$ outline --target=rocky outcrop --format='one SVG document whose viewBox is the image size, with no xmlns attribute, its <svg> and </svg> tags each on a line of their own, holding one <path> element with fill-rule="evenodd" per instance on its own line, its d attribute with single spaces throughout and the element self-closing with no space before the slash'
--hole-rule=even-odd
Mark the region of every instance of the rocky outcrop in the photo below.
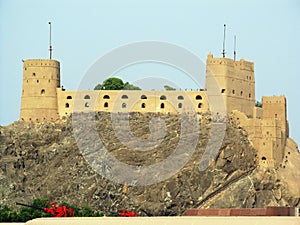
<svg viewBox="0 0 300 225">
<path fill-rule="evenodd" d="M 211 123 L 213 119 L 209 114 L 198 115 L 199 120 L 197 134 L 199 138 L 196 143 L 195 150 L 184 167 L 167 179 L 155 184 L 140 186 L 131 186 L 126 183 L 116 183 L 98 174 L 84 158 L 73 135 L 83 128 L 95 130 L 98 134 L 108 152 L 122 162 L 134 166 L 146 166 L 160 162 L 169 157 L 180 143 L 189 146 L 191 137 L 189 133 L 185 138 L 180 137 L 185 129 L 181 125 L 183 118 L 175 115 L 131 113 L 129 119 L 130 130 L 135 137 L 144 140 L 150 137 L 153 132 L 160 125 L 156 123 L 157 119 L 163 121 L 163 136 L 154 137 L 153 142 L 160 142 L 148 151 L 134 151 L 129 143 L 125 144 L 121 141 L 122 137 L 116 135 L 116 125 L 112 121 L 112 115 L 108 113 L 97 113 L 95 126 L 90 127 L 88 122 L 81 118 L 82 128 L 74 127 L 71 118 L 63 123 L 55 123 L 39 124 L 16 122 L 6 127 L 0 127 L 0 205 L 5 204 L 15 208 L 15 201 L 29 202 L 36 198 L 47 198 L 54 199 L 59 202 L 65 201 L 71 204 L 89 206 L 98 211 L 107 214 L 123 208 L 136 211 L 142 215 L 181 215 L 188 208 L 200 207 L 204 208 L 211 207 L 264 207 L 268 205 L 287 205 L 292 206 L 299 205 L 299 196 L 293 196 L 281 178 L 277 171 L 258 169 L 256 161 L 256 153 L 246 137 L 246 133 L 235 125 L 229 117 L 224 140 L 216 157 L 204 171 L 199 170 L 200 161 L 210 137 Z M 85 134 L 81 133 L 86 139 L 85 148 L 92 147 L 97 142 Z M 122 116 L 118 124 L 118 130 L 127 131 Z"/>
</svg>

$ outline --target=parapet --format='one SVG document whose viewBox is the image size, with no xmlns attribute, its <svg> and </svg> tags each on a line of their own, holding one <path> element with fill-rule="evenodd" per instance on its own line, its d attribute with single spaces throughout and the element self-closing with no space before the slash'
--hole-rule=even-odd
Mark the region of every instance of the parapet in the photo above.
<svg viewBox="0 0 300 225">
<path fill-rule="evenodd" d="M 212 53 L 209 53 L 207 57 L 207 62 L 206 60 L 207 65 L 219 65 L 221 64 L 229 66 L 234 67 L 234 66 L 242 70 L 248 70 L 254 72 L 254 63 L 249 61 L 245 61 L 243 58 L 238 61 L 236 60 L 235 62 L 233 59 L 227 58 L 214 58 Z"/>
<path fill-rule="evenodd" d="M 28 60 L 23 60 L 23 66 L 24 68 L 29 67 L 51 67 L 60 68 L 60 62 L 56 60 L 44 59 L 26 59 Z"/>
</svg>

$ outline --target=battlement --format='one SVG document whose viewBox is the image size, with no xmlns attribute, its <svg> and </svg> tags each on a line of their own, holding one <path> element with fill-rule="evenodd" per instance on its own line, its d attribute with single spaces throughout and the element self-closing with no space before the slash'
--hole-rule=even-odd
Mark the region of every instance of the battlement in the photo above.
<svg viewBox="0 0 300 225">
<path fill-rule="evenodd" d="M 270 104 L 281 103 L 286 104 L 286 100 L 285 96 L 281 95 L 282 96 L 263 96 L 262 99 L 262 103 L 265 104 Z"/>
<path fill-rule="evenodd" d="M 60 62 L 56 60 L 44 59 L 28 59 L 23 61 L 23 68 L 26 69 L 28 67 L 51 67 L 60 68 Z"/>
</svg>

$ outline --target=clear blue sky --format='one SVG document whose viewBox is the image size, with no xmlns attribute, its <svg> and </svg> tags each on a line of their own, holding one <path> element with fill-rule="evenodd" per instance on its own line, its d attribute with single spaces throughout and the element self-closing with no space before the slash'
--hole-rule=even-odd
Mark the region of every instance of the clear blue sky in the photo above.
<svg viewBox="0 0 300 225">
<path fill-rule="evenodd" d="M 255 62 L 256 88 L 256 99 L 260 100 L 262 95 L 286 95 L 288 102 L 288 117 L 290 124 L 290 136 L 300 143 L 299 95 L 300 74 L 299 70 L 300 54 L 300 1 L 296 0 L 268 1 L 255 0 L 241 1 L 206 1 L 188 0 L 182 1 L 168 0 L 162 1 L 158 0 L 144 1 L 140 0 L 80 1 L 71 1 L 54 0 L 50 1 L 30 0 L 0 0 L 0 125 L 7 125 L 19 118 L 19 114 L 22 80 L 22 59 L 37 58 L 48 58 L 48 40 L 49 32 L 48 21 L 52 21 L 54 58 L 61 62 L 61 70 L 62 84 L 68 89 L 76 89 L 82 77 L 88 68 L 102 55 L 114 48 L 131 42 L 149 40 L 155 40 L 168 42 L 180 45 L 192 51 L 204 61 L 208 52 L 212 52 L 215 57 L 221 57 L 223 24 L 227 23 L 227 47 L 228 57 L 233 57 L 233 36 L 237 34 L 237 56 Z M 118 75 L 124 80 L 132 81 L 136 79 L 125 70 Z M 173 80 L 172 74 L 166 70 L 162 70 L 168 79 Z M 186 83 L 187 88 L 194 87 Z M 144 70 L 144 75 L 148 75 Z"/>
</svg>

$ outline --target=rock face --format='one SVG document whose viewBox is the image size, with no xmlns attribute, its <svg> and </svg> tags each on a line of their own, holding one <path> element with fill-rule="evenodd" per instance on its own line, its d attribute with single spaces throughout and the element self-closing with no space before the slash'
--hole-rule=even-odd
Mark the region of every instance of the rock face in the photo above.
<svg viewBox="0 0 300 225">
<path fill-rule="evenodd" d="M 85 121 L 84 116 L 80 118 L 82 126 L 73 127 L 72 118 L 63 123 L 31 124 L 33 123 L 16 122 L 6 127 L 0 127 L 0 205 L 5 204 L 15 208 L 15 201 L 30 202 L 36 198 L 45 198 L 54 199 L 59 202 L 65 201 L 71 204 L 80 206 L 87 205 L 100 212 L 109 214 L 123 208 L 136 211 L 142 215 L 182 215 L 187 208 L 199 207 L 203 208 L 214 207 L 218 208 L 231 207 L 264 207 L 269 205 L 294 206 L 299 205 L 299 197 L 292 194 L 286 186 L 278 172 L 274 170 L 258 169 L 256 161 L 256 153 L 249 142 L 244 131 L 236 126 L 229 117 L 227 121 L 226 134 L 219 151 L 215 158 L 203 172 L 198 169 L 200 161 L 210 137 L 211 123 L 213 119 L 209 114 L 196 115 L 200 120 L 193 126 L 198 127 L 195 148 L 184 167 L 165 180 L 150 185 L 138 186 L 132 186 L 127 183 L 117 183 L 100 175 L 93 170 L 93 166 L 86 161 L 74 137 L 74 133 L 85 138 L 84 147 L 89 150 L 97 142 L 87 135 L 92 128 L 98 135 L 108 152 L 123 163 L 136 167 L 147 166 L 160 162 L 169 157 L 180 143 L 189 146 L 193 141 L 191 132 L 183 138 L 184 128 L 181 122 L 186 118 L 173 115 L 144 114 L 136 113 L 130 114 L 128 125 L 125 116 L 116 121 L 110 113 L 97 113 L 94 125 L 89 127 L 89 120 Z M 131 149 L 135 142 L 131 140 L 122 141 L 122 137 L 116 134 L 116 128 L 122 133 L 129 132 L 139 141 L 148 140 L 154 133 L 154 138 L 150 141 L 155 147 L 144 152 Z M 109 170 L 110 161 L 104 169 Z M 120 176 L 127 172 L 120 170 Z M 164 121 L 162 125 L 156 121 Z M 84 130 L 88 131 L 86 135 Z"/>
</svg>

